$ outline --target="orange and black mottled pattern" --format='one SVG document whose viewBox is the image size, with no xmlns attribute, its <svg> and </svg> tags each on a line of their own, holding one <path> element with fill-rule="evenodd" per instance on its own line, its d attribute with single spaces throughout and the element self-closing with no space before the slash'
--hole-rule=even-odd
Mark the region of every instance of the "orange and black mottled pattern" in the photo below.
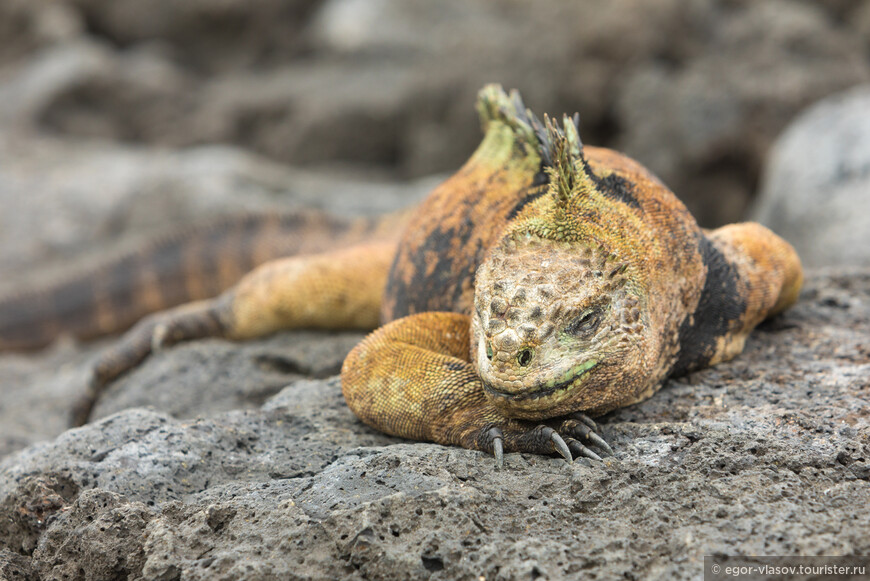
<svg viewBox="0 0 870 581">
<path fill-rule="evenodd" d="M 502 111 L 486 109 L 492 104 L 482 102 L 479 106 L 484 123 L 485 137 L 478 149 L 461 170 L 436 189 L 415 212 L 405 230 L 390 272 L 382 308 L 382 321 L 386 322 L 411 314 L 430 311 L 470 312 L 474 290 L 474 275 L 489 249 L 497 242 L 505 227 L 526 205 L 545 194 L 547 179 L 533 135 L 518 140 L 516 129 Z"/>
<path fill-rule="evenodd" d="M 196 301 L 144 319 L 96 361 L 89 395 L 76 411 L 83 422 L 103 387 L 140 363 L 153 349 L 209 335 L 243 340 L 287 328 L 372 328 L 383 324 L 352 351 L 342 368 L 342 388 L 349 407 L 365 422 L 389 434 L 492 452 L 501 464 L 504 450 L 598 458 L 592 447 L 609 451 L 589 417 L 651 397 L 667 377 L 730 359 L 739 354 L 752 327 L 796 302 L 802 279 L 800 261 L 788 244 L 759 224 L 738 224 L 703 232 L 680 201 L 648 170 L 615 151 L 581 145 L 575 119 L 540 123 L 517 96 L 492 85 L 482 91 L 477 105 L 485 134 L 481 145 L 461 170 L 439 187 L 409 217 L 357 222 L 305 221 L 290 228 L 289 243 L 267 253 L 264 240 L 282 240 L 278 223 L 270 222 L 212 237 L 200 235 L 129 258 L 85 281 L 36 295 L 38 300 L 0 301 L 0 347 L 13 345 L 28 333 L 8 321 L 16 308 L 47 315 L 31 344 L 44 342 L 61 324 L 65 293 L 89 299 L 79 317 L 92 329 L 105 330 L 129 324 L 135 316 L 119 316 L 127 308 L 136 315 L 168 306 L 172 285 L 181 289 L 174 296 Z M 293 255 L 264 263 L 212 300 L 258 258 Z M 169 264 L 177 275 L 160 270 Z"/>
</svg>

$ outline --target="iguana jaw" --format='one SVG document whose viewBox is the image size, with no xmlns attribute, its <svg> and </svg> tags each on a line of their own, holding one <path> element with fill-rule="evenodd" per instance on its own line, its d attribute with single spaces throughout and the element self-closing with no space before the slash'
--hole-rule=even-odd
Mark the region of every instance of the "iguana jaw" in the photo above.
<svg viewBox="0 0 870 581">
<path fill-rule="evenodd" d="M 591 359 L 571 368 L 562 375 L 563 379 L 558 382 L 550 380 L 542 384 L 538 384 L 526 390 L 519 392 L 511 392 L 503 391 L 490 384 L 484 383 L 484 389 L 489 396 L 517 403 L 532 400 L 539 400 L 535 403 L 558 403 L 568 391 L 581 386 L 588 372 L 592 370 L 597 364 L 597 360 Z"/>
</svg>

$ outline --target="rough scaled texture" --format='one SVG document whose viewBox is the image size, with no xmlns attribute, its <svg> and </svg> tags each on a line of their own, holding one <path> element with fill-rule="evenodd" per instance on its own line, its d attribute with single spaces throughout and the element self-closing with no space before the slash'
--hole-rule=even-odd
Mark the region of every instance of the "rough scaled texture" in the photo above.
<svg viewBox="0 0 870 581">
<path fill-rule="evenodd" d="M 812 274 L 796 306 L 751 334 L 742 357 L 670 383 L 652 399 L 605 417 L 604 433 L 618 454 L 602 463 L 513 454 L 506 457 L 506 471 L 496 472 L 491 457 L 476 452 L 394 439 L 370 430 L 350 414 L 336 379 L 294 382 L 256 410 L 211 413 L 197 419 L 177 420 L 158 410 L 131 409 L 7 457 L 0 465 L 0 570 L 15 579 L 91 578 L 275 579 L 290 576 L 301 579 L 446 579 L 484 576 L 488 579 L 553 578 L 698 578 L 705 554 L 857 554 L 870 552 L 870 516 L 856 508 L 870 504 L 870 418 L 865 407 L 870 392 L 870 271 L 854 270 Z M 218 355 L 229 344 L 212 340 L 196 347 L 205 355 L 203 376 L 181 376 L 176 387 L 208 401 L 212 377 L 240 363 Z M 156 357 L 106 397 L 108 407 L 165 363 Z M 295 333 L 262 342 L 260 348 L 284 347 Z"/>
</svg>

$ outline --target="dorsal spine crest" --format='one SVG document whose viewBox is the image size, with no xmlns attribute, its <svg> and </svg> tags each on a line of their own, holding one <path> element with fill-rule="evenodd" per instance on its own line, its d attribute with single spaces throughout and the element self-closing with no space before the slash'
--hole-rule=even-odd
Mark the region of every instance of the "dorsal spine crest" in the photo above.
<svg viewBox="0 0 870 581">
<path fill-rule="evenodd" d="M 538 138 L 535 126 L 540 124 L 531 112 L 524 104 L 518 91 L 512 90 L 508 95 L 500 85 L 492 84 L 486 86 L 479 92 L 476 107 L 484 134 L 488 131 L 491 123 L 496 122 L 502 123 L 510 128 L 516 142 L 538 149 Z"/>
<path fill-rule="evenodd" d="M 476 105 L 483 131 L 487 132 L 494 121 L 509 126 L 516 144 L 534 147 L 541 160 L 542 169 L 549 175 L 551 191 L 560 207 L 565 208 L 570 198 L 574 195 L 588 193 L 596 187 L 594 177 L 583 155 L 583 145 L 579 135 L 579 113 L 571 117 L 564 115 L 561 126 L 545 114 L 543 123 L 525 105 L 518 91 L 513 90 L 508 94 L 499 84 L 490 84 L 480 91 Z"/>
<path fill-rule="evenodd" d="M 550 177 L 550 192 L 554 197 L 559 214 L 563 214 L 568 210 L 571 200 L 577 196 L 586 196 L 596 189 L 596 180 L 583 155 L 583 146 L 578 133 L 579 115 L 573 117 L 563 116 L 561 127 L 548 116 L 544 115 L 547 138 L 545 146 L 550 152 L 550 164 L 547 170 Z"/>
</svg>

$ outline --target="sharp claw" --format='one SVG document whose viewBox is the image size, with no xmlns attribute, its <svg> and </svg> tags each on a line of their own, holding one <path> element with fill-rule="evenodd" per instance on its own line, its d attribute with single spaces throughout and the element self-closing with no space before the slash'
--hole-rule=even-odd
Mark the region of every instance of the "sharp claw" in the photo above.
<svg viewBox="0 0 870 581">
<path fill-rule="evenodd" d="M 495 457 L 497 469 L 503 468 L 503 433 L 501 429 L 495 426 L 491 426 L 485 433 L 486 439 L 490 440 L 493 455 Z"/>
<path fill-rule="evenodd" d="M 603 460 L 599 455 L 585 447 L 583 447 L 583 449 L 579 452 L 583 455 L 589 458 L 600 461 L 604 461 Z"/>
<path fill-rule="evenodd" d="M 599 447 L 610 455 L 614 454 L 613 450 L 606 441 L 597 434 L 598 427 L 594 421 L 584 414 L 578 412 L 572 415 L 573 419 L 581 423 L 575 427 L 575 433 L 584 439 Z"/>
<path fill-rule="evenodd" d="M 550 436 L 550 440 L 551 439 L 557 452 L 565 458 L 569 463 L 573 462 L 573 456 L 568 446 L 559 434 L 554 431 Z"/>
<path fill-rule="evenodd" d="M 596 432 L 599 431 L 597 424 L 590 418 L 586 415 L 580 412 L 575 412 L 572 417 L 582 422 Z"/>
<path fill-rule="evenodd" d="M 599 461 L 604 461 L 601 457 L 578 441 L 573 439 L 569 439 L 569 446 L 571 450 L 579 456 L 581 455 Z"/>
<path fill-rule="evenodd" d="M 606 451 L 611 455 L 614 455 L 612 448 L 607 444 L 608 443 L 594 432 L 587 435 L 586 437 L 595 444 Z"/>
<path fill-rule="evenodd" d="M 497 469 L 501 470 L 503 467 L 503 449 L 502 438 L 497 436 L 493 441 L 493 453 L 495 457 Z"/>
</svg>

